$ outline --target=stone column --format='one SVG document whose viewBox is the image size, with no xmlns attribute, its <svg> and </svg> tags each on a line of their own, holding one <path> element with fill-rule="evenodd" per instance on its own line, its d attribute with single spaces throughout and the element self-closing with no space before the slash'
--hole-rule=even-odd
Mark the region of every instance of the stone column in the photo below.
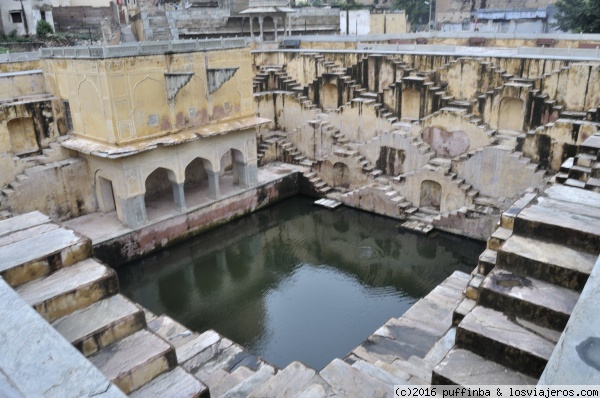
<svg viewBox="0 0 600 398">
<path fill-rule="evenodd" d="M 211 170 L 206 169 L 206 172 L 208 177 L 209 195 L 211 199 L 215 199 L 216 200 L 220 198 L 219 179 L 219 173 Z"/>
<path fill-rule="evenodd" d="M 251 15 L 249 19 L 250 23 L 250 36 L 252 40 L 254 38 L 253 31 L 253 21 L 254 17 Z"/>
<path fill-rule="evenodd" d="M 145 204 L 145 198 L 143 194 L 129 198 L 125 198 L 119 197 L 119 201 L 121 210 L 121 217 L 120 221 L 125 225 L 133 229 L 141 227 L 146 223 L 147 219 Z"/>
<path fill-rule="evenodd" d="M 278 18 L 276 16 L 274 19 L 273 17 L 274 27 L 274 38 L 276 42 L 278 38 L 278 34 L 277 30 L 278 26 L 277 22 Z"/>
<path fill-rule="evenodd" d="M 242 188 L 251 188 L 257 185 L 257 167 L 256 163 L 246 163 L 239 161 L 234 160 L 235 166 L 237 169 L 237 174 L 239 186 Z"/>
<path fill-rule="evenodd" d="M 264 17 L 263 16 L 259 16 L 259 24 L 260 28 L 259 41 L 263 42 L 263 21 Z"/>
<path fill-rule="evenodd" d="M 184 183 L 180 183 L 172 182 L 172 186 L 175 205 L 179 211 L 184 212 L 186 208 L 185 200 L 184 187 Z"/>
</svg>

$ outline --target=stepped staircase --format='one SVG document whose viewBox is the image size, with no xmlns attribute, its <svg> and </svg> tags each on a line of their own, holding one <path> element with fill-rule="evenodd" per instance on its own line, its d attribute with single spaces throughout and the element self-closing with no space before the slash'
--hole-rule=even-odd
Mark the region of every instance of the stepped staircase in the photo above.
<svg viewBox="0 0 600 398">
<path fill-rule="evenodd" d="M 190 331 L 167 316 L 157 317 L 120 294 L 116 272 L 90 257 L 92 249 L 90 240 L 52 222 L 38 211 L 0 221 L 0 276 L 30 305 L 110 380 L 124 392 L 135 397 L 177 397 L 240 396 L 240 382 L 263 381 L 275 374 L 275 368 L 213 331 L 208 331 L 200 335 Z"/>
<path fill-rule="evenodd" d="M 577 187 L 596 192 L 600 192 L 600 134 L 596 134 L 588 138 L 579 146 L 577 155 L 573 158 L 567 159 L 561 166 L 560 171 L 556 176 L 556 181 L 567 186 Z"/>
<path fill-rule="evenodd" d="M 433 370 L 432 383 L 465 385 L 482 384 L 536 384 L 565 326 L 600 252 L 600 194 L 572 187 L 552 185 L 539 194 L 527 193 L 502 215 L 500 227 L 489 239 L 487 248 L 480 257 L 478 268 L 466 288 L 466 298 L 455 312 L 453 321 L 458 322 L 455 346 Z"/>
<path fill-rule="evenodd" d="M 15 168 L 22 171 L 15 176 L 15 180 L 0 188 L 0 211 L 11 213 L 10 202 L 17 198 L 23 186 L 29 183 L 30 177 L 36 173 L 46 170 L 60 168 L 67 164 L 78 162 L 84 162 L 84 160 L 77 158 L 73 152 L 60 146 L 62 142 L 70 137 L 67 136 L 59 136 L 55 142 L 49 143 L 48 147 L 43 149 L 40 154 L 35 155 L 22 158 L 14 157 L 13 160 L 19 164 Z"/>
</svg>

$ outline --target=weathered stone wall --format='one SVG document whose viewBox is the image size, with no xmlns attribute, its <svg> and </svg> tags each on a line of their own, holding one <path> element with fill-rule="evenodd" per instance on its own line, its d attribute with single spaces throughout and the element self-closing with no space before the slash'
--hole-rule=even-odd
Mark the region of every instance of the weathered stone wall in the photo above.
<svg viewBox="0 0 600 398">
<path fill-rule="evenodd" d="M 24 213 L 37 210 L 49 216 L 54 220 L 65 220 L 92 212 L 97 209 L 92 187 L 93 179 L 89 173 L 85 160 L 80 158 L 69 159 L 45 165 L 30 167 L 25 170 L 26 179 L 20 179 L 18 188 L 13 189 L 14 193 L 4 197 L 0 209 L 18 213 Z"/>
<path fill-rule="evenodd" d="M 52 91 L 62 98 L 69 100 L 74 126 L 74 134 L 105 142 L 122 144 L 176 132 L 186 128 L 196 127 L 216 122 L 222 122 L 253 114 L 250 57 L 247 49 L 156 55 L 98 60 L 73 59 L 68 61 L 51 59 L 44 60 L 47 80 Z"/>
<path fill-rule="evenodd" d="M 405 33 L 410 32 L 410 25 L 407 20 L 406 13 L 403 11 L 399 12 L 387 12 L 371 14 L 370 17 L 370 34 L 382 34 Z"/>
<path fill-rule="evenodd" d="M 45 80 L 42 70 L 36 70 L 26 73 L 8 73 L 0 76 L 0 101 L 6 100 L 10 100 L 25 96 L 37 95 L 46 93 Z"/>
<path fill-rule="evenodd" d="M 480 194 L 497 198 L 510 198 L 522 193 L 528 188 L 542 188 L 545 184 L 545 172 L 537 169 L 537 164 L 529 164 L 529 159 L 523 159 L 520 153 L 514 154 L 511 148 L 500 146 L 493 146 L 477 150 L 464 161 L 457 161 L 453 168 L 459 177 L 470 183 Z"/>
<path fill-rule="evenodd" d="M 55 28 L 56 32 L 75 32 L 86 36 L 89 34 L 88 29 L 91 30 L 93 38 L 101 37 L 101 24 L 104 19 L 113 20 L 113 12 L 110 6 L 99 7 L 85 6 L 69 6 L 67 7 L 53 7 L 52 11 L 54 20 Z"/>
</svg>

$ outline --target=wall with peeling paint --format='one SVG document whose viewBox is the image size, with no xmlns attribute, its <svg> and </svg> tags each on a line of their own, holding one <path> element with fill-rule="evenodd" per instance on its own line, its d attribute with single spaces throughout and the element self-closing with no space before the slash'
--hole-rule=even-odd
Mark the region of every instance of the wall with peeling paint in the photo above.
<svg viewBox="0 0 600 398">
<path fill-rule="evenodd" d="M 252 115 L 251 70 L 249 49 L 215 51 L 116 58 L 97 60 L 69 59 L 47 59 L 42 61 L 51 90 L 70 103 L 75 135 L 86 137 L 98 141 L 120 145 L 200 127 Z"/>
</svg>

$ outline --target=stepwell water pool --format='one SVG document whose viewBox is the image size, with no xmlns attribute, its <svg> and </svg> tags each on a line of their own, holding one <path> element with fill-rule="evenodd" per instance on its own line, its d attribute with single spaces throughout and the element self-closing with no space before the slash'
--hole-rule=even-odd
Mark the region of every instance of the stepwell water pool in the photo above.
<svg viewBox="0 0 600 398">
<path fill-rule="evenodd" d="M 295 197 L 228 224 L 118 270 L 122 292 L 156 314 L 166 314 L 198 333 L 212 328 L 282 369 L 296 359 L 317 370 L 321 369 L 334 358 L 345 356 L 391 317 L 399 317 L 413 304 L 456 270 L 471 272 L 484 248 L 483 243 L 436 232 L 427 237 L 400 230 L 398 221 L 343 207 L 335 211 L 315 207 L 311 198 Z"/>
</svg>

